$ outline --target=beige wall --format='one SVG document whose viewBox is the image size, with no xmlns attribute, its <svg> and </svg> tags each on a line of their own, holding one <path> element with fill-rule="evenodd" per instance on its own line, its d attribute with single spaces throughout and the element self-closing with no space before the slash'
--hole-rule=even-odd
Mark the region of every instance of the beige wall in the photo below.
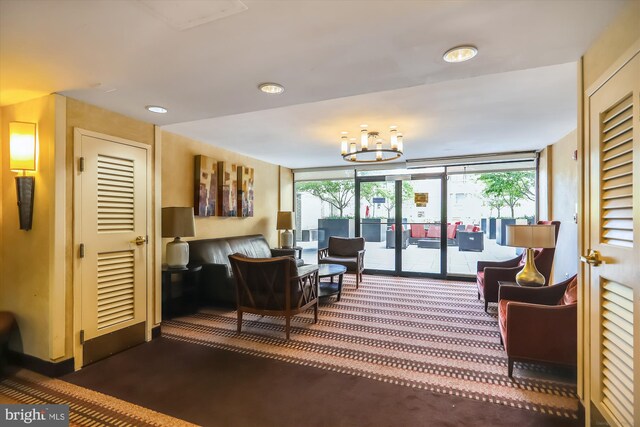
<svg viewBox="0 0 640 427">
<path fill-rule="evenodd" d="M 551 166 L 551 161 L 552 153 L 548 146 L 539 152 L 538 167 L 538 199 L 537 197 L 538 217 L 539 220 L 547 220 L 551 219 L 551 202 L 552 184 L 550 180 Z"/>
<path fill-rule="evenodd" d="M 53 262 L 50 249 L 54 244 L 55 227 L 52 218 L 54 210 L 55 190 L 55 118 L 56 94 L 14 105 L 3 107 L 0 136 L 2 143 L 2 162 L 0 171 L 2 199 L 0 261 L 2 266 L 0 285 L 0 309 L 12 311 L 17 318 L 19 334 L 13 337 L 10 348 L 43 359 L 49 359 L 49 295 L 53 280 L 51 266 Z M 33 226 L 29 231 L 19 230 L 15 180 L 17 173 L 9 170 L 9 124 L 12 120 L 37 123 L 38 152 L 37 171 L 28 174 L 35 177 L 35 192 Z"/>
<path fill-rule="evenodd" d="M 578 198 L 578 162 L 572 158 L 577 147 L 577 132 L 574 130 L 546 149 L 551 153 L 552 162 L 549 181 L 551 190 L 550 218 L 561 222 L 561 226 L 556 249 L 554 264 L 553 282 L 557 283 L 577 273 L 578 265 L 578 228 L 574 217 L 576 213 Z"/>
<path fill-rule="evenodd" d="M 268 163 L 169 132 L 162 131 L 162 206 L 193 206 L 194 156 L 199 155 L 209 156 L 218 161 L 225 161 L 255 168 L 254 195 L 254 217 L 248 218 L 196 217 L 196 239 L 255 234 L 263 234 L 272 246 L 277 246 L 278 238 L 276 227 L 276 217 L 279 206 L 280 189 L 279 191 L 280 173 L 279 166 Z M 164 239 L 163 246 L 168 240 Z"/>
<path fill-rule="evenodd" d="M 607 28 L 590 47 L 584 55 L 583 76 L 584 89 L 588 89 L 613 63 L 617 59 L 636 41 L 640 39 L 640 1 L 632 0 L 625 8 L 617 18 L 609 24 Z"/>
</svg>

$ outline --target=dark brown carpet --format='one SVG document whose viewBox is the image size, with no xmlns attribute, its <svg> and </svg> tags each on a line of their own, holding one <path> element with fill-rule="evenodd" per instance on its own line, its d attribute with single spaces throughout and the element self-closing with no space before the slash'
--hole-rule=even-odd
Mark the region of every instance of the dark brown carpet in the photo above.
<svg viewBox="0 0 640 427">
<path fill-rule="evenodd" d="M 62 378 L 66 381 L 188 421 L 206 426 L 322 426 L 333 427 L 346 426 L 371 427 L 394 426 L 578 426 L 579 421 L 540 414 L 535 412 L 425 391 L 350 375 L 212 348 L 194 344 L 160 338 L 106 359 Z"/>
</svg>

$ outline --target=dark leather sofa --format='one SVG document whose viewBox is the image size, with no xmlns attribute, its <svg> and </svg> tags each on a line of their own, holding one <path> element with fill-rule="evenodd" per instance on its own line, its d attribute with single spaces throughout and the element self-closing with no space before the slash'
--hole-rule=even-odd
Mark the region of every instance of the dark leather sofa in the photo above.
<svg viewBox="0 0 640 427">
<path fill-rule="evenodd" d="M 231 265 L 228 257 L 236 252 L 251 258 L 267 258 L 279 256 L 290 256 L 295 258 L 295 249 L 271 249 L 263 235 L 250 235 L 248 236 L 236 236 L 232 237 L 189 241 L 189 265 L 202 265 L 200 281 L 200 295 L 202 303 L 215 305 L 236 306 L 236 293 Z M 296 259 L 296 265 L 303 265 L 302 259 Z"/>
</svg>

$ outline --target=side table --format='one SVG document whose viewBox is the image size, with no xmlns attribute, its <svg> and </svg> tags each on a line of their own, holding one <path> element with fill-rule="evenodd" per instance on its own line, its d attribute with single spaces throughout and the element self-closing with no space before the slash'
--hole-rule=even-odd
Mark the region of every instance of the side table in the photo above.
<svg viewBox="0 0 640 427">
<path fill-rule="evenodd" d="M 171 318 L 179 312 L 185 312 L 186 306 L 191 306 L 188 311 L 194 311 L 197 306 L 197 301 L 199 286 L 199 273 L 202 269 L 201 265 L 188 266 L 184 268 L 173 268 L 163 265 L 162 268 L 162 308 L 163 318 Z M 180 303 L 180 309 L 176 311 L 176 302 Z M 180 278 L 174 282 L 173 277 Z"/>
</svg>

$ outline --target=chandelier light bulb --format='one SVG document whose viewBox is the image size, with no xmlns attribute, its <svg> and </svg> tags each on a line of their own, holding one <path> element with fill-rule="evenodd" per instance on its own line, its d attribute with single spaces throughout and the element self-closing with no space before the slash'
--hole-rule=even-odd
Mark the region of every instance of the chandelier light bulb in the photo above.
<svg viewBox="0 0 640 427">
<path fill-rule="evenodd" d="M 350 151 L 351 153 L 355 153 L 357 151 L 356 144 L 357 143 L 354 142 L 350 143 Z"/>
<path fill-rule="evenodd" d="M 391 149 L 396 151 L 398 150 L 398 146 L 397 129 L 396 130 L 395 127 L 390 130 L 390 139 Z"/>
<path fill-rule="evenodd" d="M 341 139 L 341 154 L 343 155 L 347 153 L 348 147 L 348 141 L 346 136 L 342 136 Z"/>
<path fill-rule="evenodd" d="M 368 129 L 362 129 L 361 132 L 361 150 L 365 151 L 368 150 L 368 140 L 369 136 L 367 130 Z"/>
<path fill-rule="evenodd" d="M 398 134 L 397 137 L 397 151 L 401 153 L 403 153 L 403 138 L 402 134 Z"/>
</svg>

